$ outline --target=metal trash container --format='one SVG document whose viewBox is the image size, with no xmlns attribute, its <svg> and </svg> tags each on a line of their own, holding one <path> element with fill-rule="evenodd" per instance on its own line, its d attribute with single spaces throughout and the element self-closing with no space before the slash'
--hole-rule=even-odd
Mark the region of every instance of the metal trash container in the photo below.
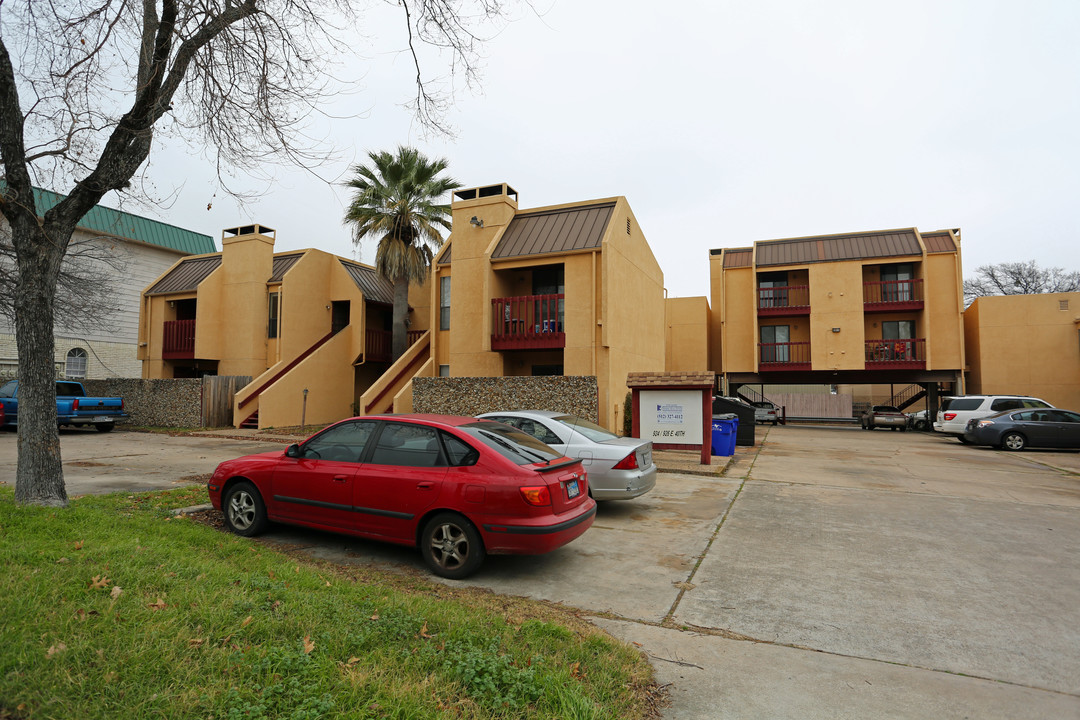
<svg viewBox="0 0 1080 720">
<path fill-rule="evenodd" d="M 735 447 L 738 422 L 737 414 L 727 413 L 713 416 L 711 424 L 711 438 L 712 456 L 733 456 Z"/>
</svg>

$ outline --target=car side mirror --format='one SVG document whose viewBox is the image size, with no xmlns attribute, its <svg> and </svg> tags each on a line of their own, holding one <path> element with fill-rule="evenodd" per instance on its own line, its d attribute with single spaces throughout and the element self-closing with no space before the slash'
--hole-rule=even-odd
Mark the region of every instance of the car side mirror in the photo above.
<svg viewBox="0 0 1080 720">
<path fill-rule="evenodd" d="M 299 445 L 294 443 L 288 446 L 285 452 L 286 457 L 293 458 L 300 458 L 303 454 L 301 449 Z"/>
</svg>

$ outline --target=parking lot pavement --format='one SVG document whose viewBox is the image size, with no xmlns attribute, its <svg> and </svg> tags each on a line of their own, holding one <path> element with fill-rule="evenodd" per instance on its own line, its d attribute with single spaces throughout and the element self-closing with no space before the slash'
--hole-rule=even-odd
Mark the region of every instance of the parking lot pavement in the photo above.
<svg viewBox="0 0 1080 720">
<path fill-rule="evenodd" d="M 493 557 L 465 584 L 567 604 L 595 617 L 598 624 L 649 654 L 660 683 L 670 683 L 672 702 L 665 718 L 1080 718 L 1080 478 L 1077 453 L 1045 452 L 1005 453 L 970 447 L 939 435 L 783 425 L 760 432 L 758 448 L 739 448 L 724 477 L 662 473 L 653 492 L 631 501 L 601 504 L 592 530 L 549 555 Z M 61 441 L 70 493 L 167 486 L 211 471 L 219 460 L 277 446 L 216 438 L 172 438 L 135 433 L 64 432 Z M 374 564 L 426 572 L 416 550 L 277 525 L 266 536 L 293 551 L 344 563 Z M 0 462 L 14 478 L 14 434 L 0 434 Z"/>
<path fill-rule="evenodd" d="M 61 453 L 68 497 L 84 494 L 100 494 L 119 491 L 140 491 L 173 487 L 179 484 L 205 481 L 204 475 L 212 472 L 221 461 L 252 453 L 268 451 L 283 446 L 262 442 L 180 436 L 125 431 L 119 428 L 109 433 L 100 433 L 95 430 L 65 428 L 60 430 Z M 16 433 L 0 431 L 0 480 L 14 485 L 17 459 Z"/>
<path fill-rule="evenodd" d="M 633 623 L 603 621 L 602 625 L 623 639 L 641 643 L 654 659 L 659 678 L 674 682 L 670 718 L 725 717 L 973 717 L 1018 718 L 1080 717 L 1080 557 L 1074 549 L 1080 544 L 1080 477 L 1046 467 L 1052 455 L 993 453 L 922 433 L 869 433 L 841 428 L 784 427 L 771 430 L 715 540 L 674 612 L 674 625 L 700 629 L 701 634 L 678 633 Z"/>
</svg>

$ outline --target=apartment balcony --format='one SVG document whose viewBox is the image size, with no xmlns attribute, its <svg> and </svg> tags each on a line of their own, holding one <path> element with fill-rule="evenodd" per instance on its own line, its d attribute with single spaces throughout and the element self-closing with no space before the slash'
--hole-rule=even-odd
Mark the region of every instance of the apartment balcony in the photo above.
<svg viewBox="0 0 1080 720">
<path fill-rule="evenodd" d="M 392 358 L 392 331 L 388 331 L 372 329 L 366 329 L 365 334 L 365 361 L 376 362 L 390 362 Z M 424 331 L 407 331 L 407 347 L 410 347 L 423 335 Z"/>
<path fill-rule="evenodd" d="M 864 282 L 864 312 L 890 312 L 923 309 L 923 279 L 904 280 L 871 282 Z"/>
<path fill-rule="evenodd" d="M 162 358 L 166 360 L 181 360 L 194 359 L 196 319 L 184 320 L 164 321 L 163 326 Z"/>
<path fill-rule="evenodd" d="M 561 349 L 565 347 L 565 336 L 563 318 L 564 294 L 549 294 L 496 298 L 492 299 L 492 320 L 491 349 L 495 351 L 541 349 Z"/>
<path fill-rule="evenodd" d="M 810 350 L 810 342 L 789 342 L 785 343 L 759 343 L 759 372 L 794 371 L 808 371 L 812 369 Z"/>
<path fill-rule="evenodd" d="M 865 341 L 865 369 L 869 370 L 896 369 L 926 369 L 926 350 L 924 338 L 906 339 L 869 340 Z"/>
<path fill-rule="evenodd" d="M 793 286 L 763 287 L 757 289 L 757 304 L 759 316 L 786 316 L 809 315 L 810 311 L 809 289 L 808 285 Z"/>
</svg>

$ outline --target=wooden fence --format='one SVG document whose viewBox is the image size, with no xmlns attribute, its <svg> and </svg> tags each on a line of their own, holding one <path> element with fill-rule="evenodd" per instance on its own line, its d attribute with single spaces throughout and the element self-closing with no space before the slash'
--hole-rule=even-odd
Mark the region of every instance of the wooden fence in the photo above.
<svg viewBox="0 0 1080 720">
<path fill-rule="evenodd" d="M 202 380 L 202 423 L 204 427 L 225 427 L 232 426 L 234 421 L 233 414 L 234 398 L 237 391 L 241 389 L 252 381 L 252 376 L 205 376 Z"/>
</svg>

